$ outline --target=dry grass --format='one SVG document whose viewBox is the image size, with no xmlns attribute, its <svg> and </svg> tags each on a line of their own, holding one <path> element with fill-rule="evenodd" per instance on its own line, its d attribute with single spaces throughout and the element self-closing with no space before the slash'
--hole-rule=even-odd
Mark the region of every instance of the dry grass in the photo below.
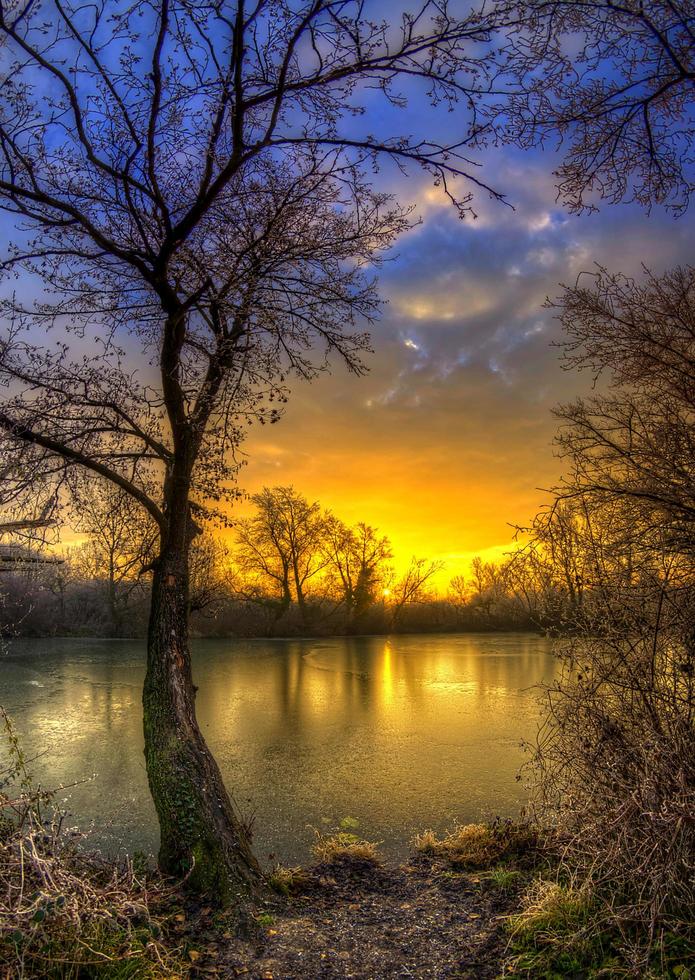
<svg viewBox="0 0 695 980">
<path fill-rule="evenodd" d="M 532 939 L 536 942 L 549 944 L 555 942 L 558 938 L 577 933 L 587 922 L 592 906 L 592 898 L 588 889 L 562 885 L 556 881 L 537 879 L 530 886 L 523 899 L 521 912 L 509 919 L 509 929 L 512 937 L 523 939 Z"/>
<path fill-rule="evenodd" d="M 430 828 L 415 836 L 412 843 L 417 852 L 432 857 L 443 858 L 454 866 L 480 870 L 489 868 L 504 858 L 516 856 L 535 845 L 535 839 L 528 827 L 508 821 L 499 821 L 489 824 L 469 824 L 458 827 L 440 839 Z"/>
<path fill-rule="evenodd" d="M 1 707 L 8 761 L 0 776 L 0 975 L 27 976 L 161 978 L 181 975 L 160 939 L 162 928 L 151 911 L 152 901 L 161 901 L 167 893 L 162 883 L 150 884 L 137 876 L 130 861 L 117 866 L 84 853 L 78 847 L 80 836 L 64 830 L 64 815 L 53 803 L 52 793 L 32 788 L 26 764 L 9 718 Z"/>
<path fill-rule="evenodd" d="M 499 859 L 502 853 L 502 845 L 487 824 L 469 824 L 457 828 L 451 833 L 440 839 L 430 830 L 425 831 L 414 839 L 415 849 L 422 853 L 445 858 L 452 864 L 474 868 L 488 867 Z"/>
<path fill-rule="evenodd" d="M 343 832 L 325 836 L 316 831 L 316 839 L 311 851 L 319 862 L 327 864 L 362 865 L 378 866 L 382 863 L 377 843 L 361 839 L 355 835 Z"/>
<path fill-rule="evenodd" d="M 535 879 L 529 886 L 521 901 L 521 910 L 508 919 L 507 925 L 510 936 L 510 951 L 512 955 L 505 965 L 504 975 L 516 980 L 521 978 L 575 976 L 626 976 L 624 964 L 615 954 L 610 936 L 604 935 L 601 924 L 597 921 L 595 899 L 586 887 L 579 887 L 554 880 Z"/>
<path fill-rule="evenodd" d="M 288 867 L 278 864 L 273 870 L 269 877 L 269 883 L 272 888 L 279 893 L 287 896 L 298 893 L 305 889 L 310 881 L 310 876 L 305 869 L 299 866 Z"/>
</svg>

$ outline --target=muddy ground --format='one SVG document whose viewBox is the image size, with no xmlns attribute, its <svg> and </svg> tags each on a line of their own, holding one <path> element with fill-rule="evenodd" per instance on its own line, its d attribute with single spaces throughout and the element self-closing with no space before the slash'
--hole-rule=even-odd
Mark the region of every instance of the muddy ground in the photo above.
<svg viewBox="0 0 695 980">
<path fill-rule="evenodd" d="M 311 870 L 300 894 L 268 902 L 256 915 L 242 936 L 220 929 L 211 912 L 199 909 L 179 925 L 191 960 L 193 976 L 242 977 L 246 980 L 314 980 L 410 978 L 466 978 L 486 980 L 500 976 L 507 946 L 504 919 L 515 908 L 521 886 L 502 893 L 483 872 L 455 872 L 422 859 L 396 867 L 320 866 Z"/>
</svg>

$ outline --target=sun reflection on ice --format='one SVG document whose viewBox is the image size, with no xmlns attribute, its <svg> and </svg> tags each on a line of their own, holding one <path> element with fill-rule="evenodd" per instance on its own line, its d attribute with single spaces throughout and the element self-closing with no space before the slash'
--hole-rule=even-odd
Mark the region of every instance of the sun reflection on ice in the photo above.
<svg viewBox="0 0 695 980">
<path fill-rule="evenodd" d="M 393 703 L 394 695 L 394 685 L 391 640 L 387 639 L 384 646 L 382 664 L 382 692 L 383 704 L 388 707 Z"/>
</svg>

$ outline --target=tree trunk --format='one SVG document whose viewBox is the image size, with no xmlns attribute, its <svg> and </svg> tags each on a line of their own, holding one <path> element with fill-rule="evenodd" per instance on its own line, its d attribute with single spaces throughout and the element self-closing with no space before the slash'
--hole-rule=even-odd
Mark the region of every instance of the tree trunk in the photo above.
<svg viewBox="0 0 695 980">
<path fill-rule="evenodd" d="M 211 901 L 225 905 L 246 903 L 262 882 L 262 874 L 250 847 L 249 837 L 224 786 L 220 771 L 202 736 L 195 715 L 195 696 L 188 643 L 188 586 L 187 547 L 175 549 L 165 545 L 153 578 L 151 608 L 148 635 L 147 673 L 143 692 L 145 753 L 149 783 L 159 819 L 161 837 L 159 864 L 163 872 L 180 877 L 188 874 L 187 885 Z"/>
<path fill-rule="evenodd" d="M 293 574 L 295 586 L 296 597 L 302 623 L 305 628 L 308 624 L 308 615 L 305 597 L 303 591 L 303 587 L 296 561 L 293 561 Z"/>
</svg>

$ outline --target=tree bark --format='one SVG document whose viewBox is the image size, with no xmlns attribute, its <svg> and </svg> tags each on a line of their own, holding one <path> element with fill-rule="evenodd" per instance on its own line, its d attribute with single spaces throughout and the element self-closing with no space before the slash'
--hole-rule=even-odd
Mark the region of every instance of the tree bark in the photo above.
<svg viewBox="0 0 695 980">
<path fill-rule="evenodd" d="M 219 769 L 202 736 L 195 716 L 195 696 L 188 643 L 188 592 L 187 545 L 177 548 L 165 543 L 153 579 L 148 639 L 147 670 L 143 695 L 146 768 L 151 791 L 159 819 L 161 838 L 159 856 L 160 869 L 178 878 L 187 875 L 187 885 L 214 903 L 245 905 L 262 883 L 262 873 L 250 847 L 249 837 L 224 786 Z"/>
</svg>

